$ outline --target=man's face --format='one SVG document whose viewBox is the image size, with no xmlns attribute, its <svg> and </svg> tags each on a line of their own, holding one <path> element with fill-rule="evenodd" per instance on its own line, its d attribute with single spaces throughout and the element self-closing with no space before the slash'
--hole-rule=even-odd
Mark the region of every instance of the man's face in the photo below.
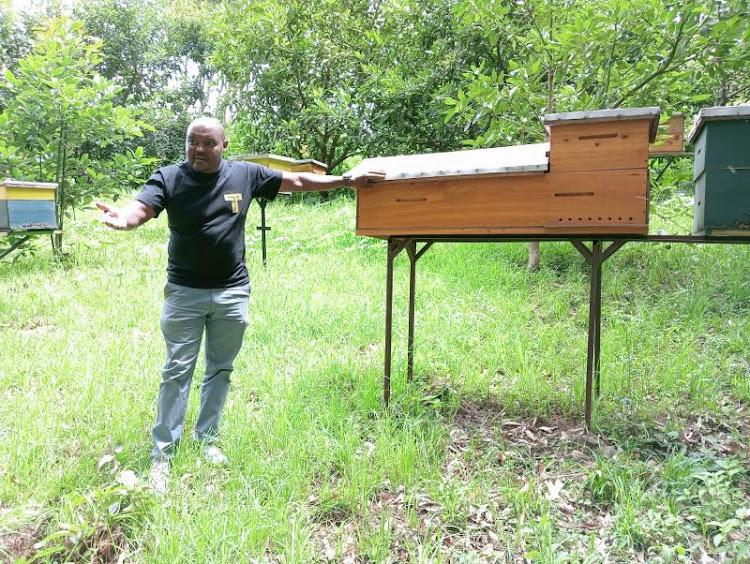
<svg viewBox="0 0 750 564">
<path fill-rule="evenodd" d="M 186 143 L 186 151 L 188 163 L 196 170 L 203 173 L 213 173 L 219 170 L 221 163 L 222 154 L 228 143 L 220 127 L 201 124 L 195 124 L 188 133 Z"/>
</svg>

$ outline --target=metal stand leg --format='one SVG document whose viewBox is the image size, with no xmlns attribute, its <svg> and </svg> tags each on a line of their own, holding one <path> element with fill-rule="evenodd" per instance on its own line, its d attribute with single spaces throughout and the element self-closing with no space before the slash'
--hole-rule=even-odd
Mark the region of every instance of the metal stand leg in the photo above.
<svg viewBox="0 0 750 564">
<path fill-rule="evenodd" d="M 258 198 L 258 202 L 261 210 L 261 225 L 256 228 L 257 230 L 261 231 L 262 245 L 262 262 L 263 266 L 266 266 L 267 260 L 267 247 L 266 232 L 270 231 L 270 227 L 266 227 L 266 220 L 265 209 L 268 202 L 267 200 L 262 198 Z"/>
<path fill-rule="evenodd" d="M 432 243 L 426 243 L 418 253 L 416 249 L 417 240 L 409 240 L 406 245 L 406 250 L 410 260 L 410 280 L 409 303 L 408 353 L 407 374 L 407 380 L 410 382 L 413 378 L 414 352 L 414 331 L 415 323 L 414 319 L 415 301 L 416 265 L 417 261 L 432 245 Z"/>
<path fill-rule="evenodd" d="M 26 235 L 17 241 L 7 249 L 3 251 L 0 255 L 0 260 L 18 248 L 32 237 L 30 235 Z"/>
<path fill-rule="evenodd" d="M 414 353 L 414 327 L 415 293 L 416 271 L 416 241 L 408 241 L 406 248 L 410 261 L 410 278 L 409 293 L 408 316 L 407 367 L 407 381 L 411 382 L 413 375 Z"/>
<path fill-rule="evenodd" d="M 597 398 L 600 392 L 600 364 L 601 302 L 601 271 L 602 267 L 601 254 L 601 241 L 593 241 L 590 282 L 589 332 L 588 339 L 585 410 L 586 429 L 591 429 L 592 393 L 592 384 L 594 384 Z"/>
<path fill-rule="evenodd" d="M 601 283 L 602 263 L 627 241 L 615 241 L 604 251 L 602 247 L 602 241 L 594 239 L 591 251 L 580 241 L 572 240 L 572 244 L 577 248 L 591 266 L 590 285 L 587 363 L 585 397 L 585 422 L 587 430 L 591 430 L 592 422 L 592 410 L 594 395 L 597 399 L 600 394 L 600 355 L 601 349 L 600 344 L 601 322 Z"/>
<path fill-rule="evenodd" d="M 387 253 L 386 303 L 385 338 L 385 348 L 383 397 L 384 403 L 388 406 L 390 395 L 390 388 L 392 356 L 392 313 L 393 291 L 393 263 L 395 258 L 404 248 L 406 244 L 406 240 L 389 239 Z"/>
</svg>

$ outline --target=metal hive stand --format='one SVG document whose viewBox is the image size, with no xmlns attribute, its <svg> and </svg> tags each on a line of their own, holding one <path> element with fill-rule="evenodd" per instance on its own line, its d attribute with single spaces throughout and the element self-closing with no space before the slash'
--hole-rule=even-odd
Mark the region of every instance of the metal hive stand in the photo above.
<svg viewBox="0 0 750 564">
<path fill-rule="evenodd" d="M 504 236 L 500 237 L 448 236 L 389 237 L 387 244 L 386 303 L 383 400 L 385 404 L 389 404 L 392 360 L 393 270 L 394 259 L 405 249 L 410 261 L 407 358 L 407 380 L 411 381 L 413 377 L 414 353 L 414 317 L 416 286 L 416 263 L 435 242 L 527 242 L 531 240 L 554 241 L 570 241 L 591 266 L 590 279 L 588 337 L 584 409 L 586 429 L 591 430 L 593 402 L 601 394 L 600 356 L 602 275 L 602 264 L 627 242 L 640 242 L 730 244 L 750 244 L 750 237 L 683 236 L 657 235 L 609 236 L 594 239 L 590 236 L 561 237 L 557 236 Z M 591 241 L 591 249 L 585 243 Z"/>
</svg>

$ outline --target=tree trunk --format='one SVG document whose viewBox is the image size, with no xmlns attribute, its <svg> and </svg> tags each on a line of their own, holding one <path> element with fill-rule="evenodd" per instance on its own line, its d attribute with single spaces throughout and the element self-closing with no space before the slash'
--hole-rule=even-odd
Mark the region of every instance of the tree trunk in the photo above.
<svg viewBox="0 0 750 564">
<path fill-rule="evenodd" d="M 529 254 L 527 266 L 527 271 L 531 272 L 536 270 L 539 268 L 540 260 L 540 241 L 532 241 L 528 243 L 528 248 Z"/>
<path fill-rule="evenodd" d="M 51 236 L 52 240 L 52 245 L 55 255 L 60 259 L 63 255 L 62 249 L 63 239 L 63 234 L 62 230 L 58 230 L 53 232 Z"/>
<path fill-rule="evenodd" d="M 555 68 L 552 61 L 548 59 L 547 70 L 547 105 L 546 109 L 547 113 L 552 113 L 554 106 L 554 78 Z M 537 270 L 540 265 L 540 241 L 532 241 L 528 243 L 528 251 L 529 253 L 527 265 L 527 271 L 531 272 Z M 550 33 L 553 28 L 553 22 L 551 18 L 550 23 Z"/>
</svg>

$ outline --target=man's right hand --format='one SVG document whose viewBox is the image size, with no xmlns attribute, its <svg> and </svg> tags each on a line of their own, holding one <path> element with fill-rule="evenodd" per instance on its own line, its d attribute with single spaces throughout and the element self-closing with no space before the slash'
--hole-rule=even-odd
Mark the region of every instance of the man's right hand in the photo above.
<svg viewBox="0 0 750 564">
<path fill-rule="evenodd" d="M 113 229 L 120 230 L 129 230 L 137 227 L 154 217 L 155 213 L 151 208 L 139 201 L 135 200 L 121 210 L 113 206 L 99 202 L 94 203 L 103 212 L 99 219 L 103 223 Z"/>
<path fill-rule="evenodd" d="M 99 218 L 99 221 L 114 229 L 121 230 L 125 230 L 128 228 L 126 219 L 118 208 L 99 202 L 95 202 L 95 205 L 103 212 Z"/>
</svg>

